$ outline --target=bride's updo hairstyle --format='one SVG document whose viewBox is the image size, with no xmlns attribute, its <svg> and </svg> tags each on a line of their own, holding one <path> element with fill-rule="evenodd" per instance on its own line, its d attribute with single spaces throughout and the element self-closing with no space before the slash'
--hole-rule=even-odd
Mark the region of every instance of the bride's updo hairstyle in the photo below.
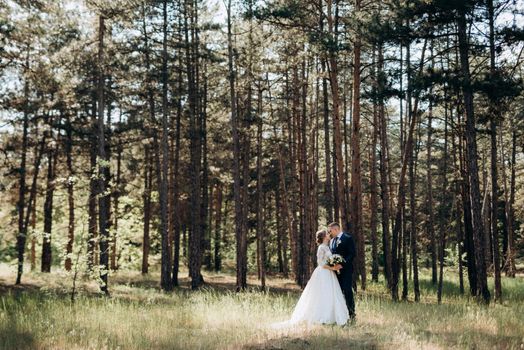
<svg viewBox="0 0 524 350">
<path fill-rule="evenodd" d="M 324 230 L 321 230 L 316 233 L 316 240 L 317 244 L 322 244 L 323 241 L 327 234 L 328 233 Z"/>
</svg>

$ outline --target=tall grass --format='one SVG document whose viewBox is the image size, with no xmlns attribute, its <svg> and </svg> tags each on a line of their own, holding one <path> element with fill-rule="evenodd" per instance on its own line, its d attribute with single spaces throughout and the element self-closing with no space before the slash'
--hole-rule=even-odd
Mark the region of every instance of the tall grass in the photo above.
<svg viewBox="0 0 524 350">
<path fill-rule="evenodd" d="M 112 297 L 108 299 L 96 295 L 89 284 L 84 285 L 75 303 L 71 304 L 65 288 L 64 278 L 57 275 L 29 275 L 30 283 L 20 290 L 6 286 L 7 278 L 0 277 L 0 348 L 5 349 L 351 349 L 355 348 L 384 349 L 456 348 L 472 349 L 521 349 L 524 345 L 524 281 L 520 278 L 503 280 L 505 303 L 486 306 L 477 305 L 474 300 L 460 295 L 454 278 L 445 285 L 443 305 L 436 305 L 434 288 L 424 275 L 422 279 L 422 303 L 391 302 L 382 283 L 370 284 L 365 292 L 359 291 L 357 301 L 357 323 L 346 327 L 330 326 L 303 327 L 276 330 L 270 327 L 271 323 L 286 320 L 290 315 L 300 292 L 287 280 L 271 279 L 269 292 L 259 292 L 255 288 L 243 293 L 235 293 L 227 289 L 233 282 L 231 277 L 223 275 L 206 275 L 209 286 L 198 291 L 190 291 L 184 286 L 171 293 L 163 293 L 156 288 L 157 275 L 144 277 L 130 273 L 121 273 L 113 278 Z M 45 276 L 48 289 L 38 288 Z"/>
</svg>

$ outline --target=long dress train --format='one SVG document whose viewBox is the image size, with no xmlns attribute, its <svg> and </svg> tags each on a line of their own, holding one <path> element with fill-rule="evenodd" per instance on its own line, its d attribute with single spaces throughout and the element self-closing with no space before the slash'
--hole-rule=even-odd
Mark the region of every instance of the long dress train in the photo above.
<svg viewBox="0 0 524 350">
<path fill-rule="evenodd" d="M 317 266 L 301 295 L 296 305 L 290 320 L 273 325 L 276 328 L 298 324 L 303 322 L 309 324 L 334 324 L 343 325 L 347 322 L 349 315 L 344 297 L 337 278 L 334 271 L 323 268 L 329 258 L 332 254 L 329 248 L 326 244 L 320 244 L 317 250 Z"/>
</svg>

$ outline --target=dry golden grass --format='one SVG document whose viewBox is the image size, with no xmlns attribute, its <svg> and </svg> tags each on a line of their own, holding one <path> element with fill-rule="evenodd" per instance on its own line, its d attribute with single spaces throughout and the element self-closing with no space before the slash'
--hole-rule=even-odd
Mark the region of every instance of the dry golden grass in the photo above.
<svg viewBox="0 0 524 350">
<path fill-rule="evenodd" d="M 391 302 L 382 283 L 370 284 L 365 292 L 358 292 L 357 305 L 358 320 L 356 324 L 344 327 L 332 326 L 301 327 L 276 330 L 270 327 L 271 323 L 281 321 L 289 317 L 300 291 L 290 280 L 269 278 L 269 292 L 259 292 L 255 286 L 257 281 L 250 278 L 251 289 L 243 293 L 233 293 L 234 277 L 226 274 L 205 274 L 206 286 L 198 291 L 189 291 L 187 278 L 182 278 L 181 286 L 171 293 L 164 293 L 158 289 L 158 273 L 143 276 L 138 273 L 122 271 L 112 275 L 110 281 L 111 298 L 99 296 L 97 284 L 88 280 L 79 282 L 79 294 L 74 304 L 70 303 L 71 275 L 60 271 L 50 274 L 26 273 L 23 286 L 13 286 L 14 269 L 0 264 L 0 348 L 5 349 L 393 349 L 520 349 L 524 347 L 524 279 L 503 279 L 507 299 L 503 303 L 480 307 L 473 299 L 459 295 L 454 275 L 445 285 L 443 305 L 436 305 L 434 289 L 425 278 L 422 282 L 422 303 Z"/>
</svg>

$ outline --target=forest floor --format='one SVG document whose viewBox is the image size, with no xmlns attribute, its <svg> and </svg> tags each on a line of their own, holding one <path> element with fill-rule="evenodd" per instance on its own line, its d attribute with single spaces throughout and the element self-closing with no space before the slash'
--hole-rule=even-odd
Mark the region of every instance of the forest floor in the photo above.
<svg viewBox="0 0 524 350">
<path fill-rule="evenodd" d="M 408 302 L 392 302 L 382 282 L 368 284 L 366 291 L 357 293 L 357 323 L 345 327 L 333 326 L 302 327 L 291 329 L 273 329 L 270 323 L 282 321 L 289 317 L 301 291 L 290 280 L 274 277 L 269 278 L 267 292 L 260 292 L 253 276 L 249 279 L 250 289 L 243 293 L 234 293 L 235 277 L 228 274 L 205 273 L 206 286 L 198 291 L 189 291 L 186 270 L 181 275 L 181 286 L 168 294 L 158 289 L 159 276 L 157 272 L 143 277 L 140 273 L 120 271 L 110 276 L 110 299 L 99 295 L 96 283 L 82 280 L 78 284 L 78 294 L 73 305 L 70 300 L 72 276 L 60 270 L 51 274 L 25 273 L 21 286 L 14 286 L 14 267 L 0 264 L 0 349 L 244 349 L 248 350 L 311 349 L 524 349 L 524 279 L 521 275 L 515 279 L 503 278 L 503 302 L 482 306 L 469 297 L 460 295 L 457 278 L 451 270 L 445 273 L 449 280 L 444 283 L 444 299 L 441 305 L 437 304 L 435 287 L 430 283 L 427 271 L 423 271 L 421 281 L 421 303 L 414 303 L 411 293 Z"/>
</svg>

